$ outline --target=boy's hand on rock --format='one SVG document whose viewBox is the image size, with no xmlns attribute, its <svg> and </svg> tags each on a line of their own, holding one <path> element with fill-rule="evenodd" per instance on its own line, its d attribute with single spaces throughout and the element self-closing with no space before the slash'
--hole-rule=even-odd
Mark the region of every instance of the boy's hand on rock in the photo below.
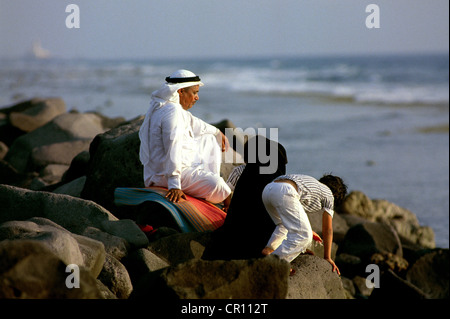
<svg viewBox="0 0 450 319">
<path fill-rule="evenodd" d="M 341 275 L 339 270 L 337 266 L 331 258 L 325 258 L 325 260 L 326 260 L 331 264 L 333 268 L 332 269 L 333 273 L 336 269 L 336 271 L 339 276 Z"/>
</svg>

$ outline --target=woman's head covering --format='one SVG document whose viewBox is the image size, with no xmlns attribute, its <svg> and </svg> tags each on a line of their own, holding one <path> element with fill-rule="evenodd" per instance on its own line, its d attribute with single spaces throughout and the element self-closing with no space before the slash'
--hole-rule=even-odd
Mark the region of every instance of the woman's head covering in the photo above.
<svg viewBox="0 0 450 319">
<path fill-rule="evenodd" d="M 179 103 L 179 97 L 178 90 L 184 88 L 197 85 L 201 86 L 205 85 L 201 81 L 199 76 L 188 70 L 181 69 L 176 71 L 166 78 L 166 82 L 157 90 L 152 93 L 150 105 L 140 130 L 139 135 L 141 141 L 140 154 L 141 164 L 146 165 L 150 158 L 149 153 L 149 125 L 151 116 L 154 111 L 162 107 L 168 103 Z"/>
</svg>

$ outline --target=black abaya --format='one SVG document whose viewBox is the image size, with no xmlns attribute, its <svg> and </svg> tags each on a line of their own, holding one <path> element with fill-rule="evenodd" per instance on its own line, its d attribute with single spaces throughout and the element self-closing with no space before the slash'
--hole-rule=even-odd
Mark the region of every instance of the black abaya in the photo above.
<svg viewBox="0 0 450 319">
<path fill-rule="evenodd" d="M 206 248 L 202 259 L 245 259 L 262 257 L 261 251 L 265 246 L 274 230 L 275 225 L 266 210 L 262 201 L 262 193 L 265 186 L 279 176 L 286 174 L 287 155 L 283 145 L 262 136 L 255 136 L 246 143 L 244 149 L 244 158 L 246 162 L 246 166 L 236 185 L 227 214 L 224 225 L 215 231 L 212 235 L 210 244 Z M 266 173 L 261 173 L 261 168 L 273 167 L 274 172 Z M 257 156 L 265 147 L 265 153 L 270 157 Z M 276 160 L 276 165 L 272 162 Z M 276 154 L 272 154 L 275 150 Z"/>
</svg>

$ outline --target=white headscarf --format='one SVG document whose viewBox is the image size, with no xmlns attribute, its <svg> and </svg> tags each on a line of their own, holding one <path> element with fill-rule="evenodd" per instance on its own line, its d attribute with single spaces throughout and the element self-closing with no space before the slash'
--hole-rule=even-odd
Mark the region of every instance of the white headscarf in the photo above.
<svg viewBox="0 0 450 319">
<path fill-rule="evenodd" d="M 166 83 L 163 84 L 161 88 L 152 93 L 150 105 L 142 125 L 139 132 L 139 137 L 141 142 L 140 151 L 140 161 L 145 166 L 148 162 L 150 158 L 149 143 L 149 131 L 150 119 L 153 112 L 170 102 L 175 103 L 179 103 L 179 97 L 178 90 L 184 88 L 197 85 L 201 86 L 205 85 L 200 80 L 200 78 L 190 71 L 181 69 L 176 71 L 166 78 Z"/>
</svg>

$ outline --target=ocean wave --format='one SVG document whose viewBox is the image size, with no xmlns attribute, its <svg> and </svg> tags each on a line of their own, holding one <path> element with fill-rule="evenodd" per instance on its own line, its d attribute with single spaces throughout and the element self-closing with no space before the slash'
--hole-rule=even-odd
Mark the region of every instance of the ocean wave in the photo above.
<svg viewBox="0 0 450 319">
<path fill-rule="evenodd" d="M 416 104 L 423 105 L 449 105 L 449 90 L 447 85 L 399 85 L 384 83 L 383 84 L 370 82 L 357 83 L 325 81 L 292 80 L 288 81 L 277 81 L 266 79 L 262 77 L 252 76 L 242 74 L 238 77 L 223 79 L 223 78 L 206 82 L 209 87 L 226 89 L 232 92 L 260 95 L 269 95 L 299 97 L 312 97 L 358 103 L 385 104 L 412 105 Z"/>
<path fill-rule="evenodd" d="M 97 91 L 145 94 L 149 94 L 160 86 L 165 77 L 177 69 L 184 68 L 190 69 L 200 75 L 208 90 L 226 90 L 233 93 L 242 94 L 311 97 L 340 101 L 359 103 L 412 105 L 449 105 L 449 93 L 448 56 L 428 57 L 393 57 L 373 59 L 369 58 L 327 58 L 305 59 L 298 58 L 284 59 L 241 59 L 197 61 L 172 61 L 126 60 L 107 61 L 95 60 L 59 60 L 37 61 L 16 60 L 8 63 L 0 63 L 0 74 L 5 80 L 0 86 L 1 91 L 7 92 L 12 88 L 24 91 L 28 90 L 45 92 L 48 88 L 73 90 L 88 95 Z"/>
<path fill-rule="evenodd" d="M 369 103 L 411 105 L 417 104 L 444 105 L 449 105 L 449 89 L 448 64 L 442 56 L 438 58 L 396 59 L 392 58 L 378 61 L 373 61 L 369 59 L 341 60 L 303 60 L 299 59 L 289 60 L 270 60 L 251 62 L 217 63 L 206 69 L 204 74 L 205 84 L 212 88 L 225 89 L 231 92 L 261 95 L 265 94 L 285 96 L 316 97 L 359 103 Z"/>
</svg>

